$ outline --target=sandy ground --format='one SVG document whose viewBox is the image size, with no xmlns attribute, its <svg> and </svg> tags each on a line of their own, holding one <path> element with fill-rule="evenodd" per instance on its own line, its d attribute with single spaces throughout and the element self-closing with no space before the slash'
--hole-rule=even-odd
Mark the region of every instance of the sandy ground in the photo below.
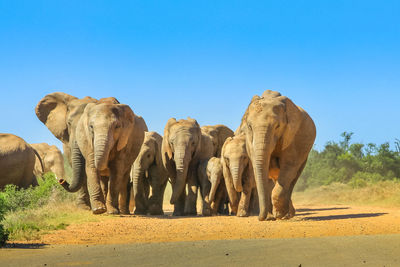
<svg viewBox="0 0 400 267">
<path fill-rule="evenodd" d="M 17 241 L 0 250 L 0 266 L 150 266 L 291 266 L 400 266 L 400 208 L 359 207 L 335 205 L 327 206 L 312 206 L 298 205 L 296 217 L 286 221 L 259 222 L 256 216 L 245 218 L 229 216 L 201 217 L 171 217 L 171 210 L 167 209 L 166 215 L 156 217 L 134 216 L 101 216 L 100 222 L 95 222 L 71 225 L 65 230 L 56 231 L 29 243 Z"/>
<path fill-rule="evenodd" d="M 394 209 L 370 207 L 355 207 L 335 205 L 331 206 L 304 206 L 298 205 L 296 216 L 290 220 L 282 221 L 269 221 L 259 222 L 256 216 L 240 218 L 234 216 L 194 217 L 171 217 L 171 208 L 167 209 L 166 215 L 153 217 L 139 216 L 118 216 L 112 217 L 105 215 L 103 221 L 72 225 L 68 226 L 66 230 L 57 231 L 43 236 L 41 240 L 34 240 L 33 243 L 52 244 L 103 244 L 146 243 L 189 241 L 212 240 L 257 239 L 342 236 L 393 234 L 400 234 L 400 209 Z"/>
</svg>

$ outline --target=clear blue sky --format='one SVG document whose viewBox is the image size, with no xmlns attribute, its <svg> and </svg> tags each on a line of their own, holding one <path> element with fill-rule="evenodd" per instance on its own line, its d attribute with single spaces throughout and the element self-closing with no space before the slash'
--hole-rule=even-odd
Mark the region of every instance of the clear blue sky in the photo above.
<svg viewBox="0 0 400 267">
<path fill-rule="evenodd" d="M 201 125 L 223 123 L 235 130 L 251 98 L 267 89 L 278 90 L 309 112 L 317 126 L 317 147 L 321 149 L 328 140 L 338 140 L 342 131 L 353 131 L 355 141 L 381 143 L 400 138 L 400 1 L 337 0 L 327 1 L 148 1 L 10 1 L 0 0 L 0 131 L 17 134 L 29 142 L 43 142 L 61 144 L 35 116 L 34 107 L 43 96 L 54 91 L 62 91 L 79 97 L 90 96 L 98 98 L 112 96 L 131 106 L 134 112 L 144 117 L 150 129 L 162 133 L 166 122 L 170 117 L 183 118 L 190 116 L 197 119 Z"/>
</svg>

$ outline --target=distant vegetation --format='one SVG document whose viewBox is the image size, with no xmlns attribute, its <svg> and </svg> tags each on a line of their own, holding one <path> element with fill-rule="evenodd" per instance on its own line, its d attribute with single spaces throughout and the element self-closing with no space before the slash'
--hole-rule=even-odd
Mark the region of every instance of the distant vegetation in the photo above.
<svg viewBox="0 0 400 267">
<path fill-rule="evenodd" d="M 391 181 L 396 182 L 400 181 L 400 140 L 395 139 L 395 150 L 391 149 L 389 143 L 378 145 L 371 143 L 366 144 L 358 143 L 351 143 L 352 133 L 345 132 L 341 134 L 342 140 L 337 143 L 332 141 L 327 143 L 323 150 L 319 151 L 314 148 L 310 153 L 307 164 L 296 186 L 296 191 L 303 191 L 306 189 L 338 183 L 345 184 L 354 188 L 359 188 L 385 181 Z"/>
</svg>

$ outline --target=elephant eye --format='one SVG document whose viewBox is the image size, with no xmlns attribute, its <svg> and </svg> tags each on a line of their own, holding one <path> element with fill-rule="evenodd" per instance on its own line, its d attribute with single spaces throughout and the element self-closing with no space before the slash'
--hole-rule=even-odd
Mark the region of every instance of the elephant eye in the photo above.
<svg viewBox="0 0 400 267">
<path fill-rule="evenodd" d="M 122 125 L 118 124 L 114 127 L 117 129 L 121 128 L 121 126 Z"/>
<path fill-rule="evenodd" d="M 248 123 L 248 128 L 251 132 L 252 128 L 250 124 L 249 125 Z"/>
</svg>

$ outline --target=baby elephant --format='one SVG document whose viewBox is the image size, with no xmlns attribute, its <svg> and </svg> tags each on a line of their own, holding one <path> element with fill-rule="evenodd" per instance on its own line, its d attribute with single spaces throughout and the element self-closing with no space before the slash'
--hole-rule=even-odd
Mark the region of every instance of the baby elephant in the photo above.
<svg viewBox="0 0 400 267">
<path fill-rule="evenodd" d="M 246 140 L 244 135 L 238 135 L 240 136 L 229 137 L 225 142 L 222 149 L 221 163 L 223 168 L 223 174 L 231 205 L 232 213 L 236 213 L 240 217 L 248 216 L 253 213 L 258 214 L 258 201 L 255 181 L 252 166 L 246 150 Z M 240 202 L 239 199 L 239 193 L 240 195 Z"/>
<path fill-rule="evenodd" d="M 147 214 L 148 211 L 152 215 L 163 215 L 163 208 L 162 208 L 164 192 L 168 179 L 166 171 L 163 166 L 161 156 L 162 137 L 157 132 L 145 132 L 145 137 L 139 153 L 133 164 L 131 171 L 131 179 L 133 183 L 133 195 L 135 202 L 136 209 L 135 210 L 135 214 Z M 151 195 L 149 198 L 150 188 L 151 186 Z"/>
<path fill-rule="evenodd" d="M 224 214 L 229 214 L 229 210 L 226 204 L 227 200 L 227 194 L 225 184 L 223 177 L 223 171 L 221 163 L 219 158 L 213 157 L 209 159 L 201 161 L 198 168 L 198 175 L 200 186 L 201 195 L 203 200 L 203 207 L 202 214 L 205 216 L 216 215 L 217 213 Z"/>
<path fill-rule="evenodd" d="M 43 172 L 41 164 L 37 157 L 34 170 L 35 176 L 41 176 L 48 172 L 53 172 L 58 179 L 65 179 L 64 162 L 63 156 L 60 150 L 54 145 L 50 145 L 46 143 L 36 143 L 31 145 L 38 153 L 42 159 L 44 171 Z"/>
</svg>

